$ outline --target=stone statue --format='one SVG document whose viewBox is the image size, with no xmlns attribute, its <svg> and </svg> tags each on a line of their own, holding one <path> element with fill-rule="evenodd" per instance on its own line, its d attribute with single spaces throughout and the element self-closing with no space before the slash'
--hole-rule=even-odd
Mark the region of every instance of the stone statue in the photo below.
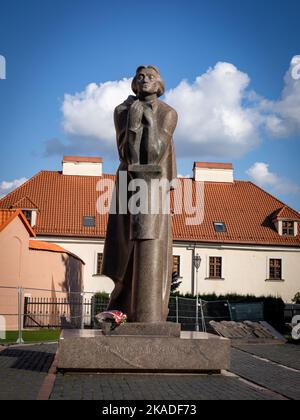
<svg viewBox="0 0 300 420">
<path fill-rule="evenodd" d="M 142 323 L 153 323 L 164 322 L 167 318 L 173 265 L 172 256 L 172 236 L 171 215 L 163 213 L 161 203 L 156 214 L 133 214 L 129 212 L 120 211 L 120 203 L 117 202 L 117 213 L 109 215 L 103 261 L 102 273 L 112 279 L 115 284 L 109 305 L 108 310 L 119 310 L 128 315 L 128 321 Z M 159 181 L 165 179 L 170 182 L 177 177 L 174 146 L 172 137 L 177 124 L 177 112 L 158 98 L 164 94 L 164 83 L 156 66 L 139 66 L 132 83 L 132 89 L 136 96 L 130 96 L 114 110 L 114 118 L 120 164 L 117 174 L 116 188 L 115 193 L 118 198 L 120 186 L 119 175 L 122 170 L 128 175 L 128 183 L 133 180 L 142 180 L 150 187 L 151 181 L 155 179 Z M 153 191 L 149 187 L 149 195 L 146 199 L 155 199 Z"/>
</svg>

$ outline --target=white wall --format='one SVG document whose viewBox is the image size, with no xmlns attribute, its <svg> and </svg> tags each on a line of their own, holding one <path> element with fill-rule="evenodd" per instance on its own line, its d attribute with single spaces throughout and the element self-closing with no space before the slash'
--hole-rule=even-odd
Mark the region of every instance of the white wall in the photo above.
<svg viewBox="0 0 300 420">
<path fill-rule="evenodd" d="M 282 297 L 284 301 L 290 302 L 296 293 L 300 291 L 300 249 L 295 249 L 291 251 L 281 249 L 261 247 L 247 247 L 235 249 L 231 247 L 221 246 L 223 247 L 197 247 L 196 251 L 202 258 L 201 266 L 199 270 L 199 274 L 198 287 L 199 293 L 214 293 L 219 294 L 236 293 L 245 295 L 252 294 L 258 296 L 267 295 Z M 182 255 L 181 266 L 181 275 L 183 278 L 183 282 L 179 289 L 183 294 L 192 290 L 191 284 L 192 260 L 193 251 L 185 245 L 174 244 L 174 255 Z M 222 257 L 222 276 L 225 280 L 209 280 L 209 256 Z M 277 258 L 282 259 L 282 277 L 284 281 L 266 281 L 269 277 L 269 258 Z"/>
<path fill-rule="evenodd" d="M 195 181 L 205 182 L 209 181 L 214 182 L 222 182 L 233 183 L 234 181 L 233 173 L 233 169 L 229 169 L 209 168 L 199 168 L 195 167 L 194 170 L 194 177 Z"/>
<path fill-rule="evenodd" d="M 96 177 L 102 176 L 102 163 L 94 162 L 63 162 L 63 175 L 73 175 L 94 176 L 98 176 Z"/>
<path fill-rule="evenodd" d="M 202 259 L 199 275 L 198 289 L 200 293 L 214 293 L 219 294 L 236 293 L 245 295 L 250 294 L 258 296 L 265 295 L 271 295 L 281 297 L 289 303 L 296 293 L 300 291 L 300 249 L 287 250 L 282 248 L 260 247 L 234 247 L 223 245 L 218 247 L 214 246 L 197 246 L 196 251 Z M 114 286 L 113 281 L 104 276 L 95 276 L 96 264 L 96 253 L 103 253 L 104 240 L 78 240 L 63 238 L 43 238 L 43 240 L 56 243 L 79 256 L 86 264 L 84 268 L 84 291 L 104 291 L 111 293 Z M 192 264 L 193 248 L 189 243 L 174 243 L 173 254 L 181 256 L 181 263 L 180 274 L 182 282 L 179 291 L 183 293 L 193 293 L 193 268 Z M 208 265 L 210 256 L 222 257 L 223 273 L 224 280 L 208 280 Z M 275 281 L 265 281 L 269 278 L 268 258 L 282 258 L 282 272 L 283 282 Z"/>
</svg>

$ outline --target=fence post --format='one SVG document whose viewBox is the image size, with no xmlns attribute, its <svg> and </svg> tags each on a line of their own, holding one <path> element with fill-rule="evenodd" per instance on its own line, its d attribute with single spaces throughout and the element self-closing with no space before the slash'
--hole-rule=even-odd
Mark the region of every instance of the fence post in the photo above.
<svg viewBox="0 0 300 420">
<path fill-rule="evenodd" d="M 206 332 L 206 327 L 204 315 L 203 308 L 202 299 L 200 299 L 200 307 L 201 311 L 202 325 L 202 331 L 205 332 Z"/>
<path fill-rule="evenodd" d="M 81 312 L 81 329 L 84 329 L 85 319 L 84 320 L 85 314 L 85 304 L 84 293 L 80 293 Z"/>
<path fill-rule="evenodd" d="M 178 296 L 176 296 L 176 323 L 180 322 L 179 321 L 179 313 L 178 300 Z"/>
<path fill-rule="evenodd" d="M 230 302 L 227 300 L 227 302 L 229 310 L 230 316 L 230 320 L 233 321 L 232 313 L 231 306 Z"/>
<path fill-rule="evenodd" d="M 23 344 L 24 342 L 22 336 L 22 301 L 23 291 L 22 287 L 18 287 L 18 335 L 17 344 Z"/>
</svg>

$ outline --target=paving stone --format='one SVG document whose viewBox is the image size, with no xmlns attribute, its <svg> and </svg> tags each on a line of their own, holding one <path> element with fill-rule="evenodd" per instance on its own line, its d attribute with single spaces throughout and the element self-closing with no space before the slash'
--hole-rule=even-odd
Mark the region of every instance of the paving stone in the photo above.
<svg viewBox="0 0 300 420">
<path fill-rule="evenodd" d="M 231 371 L 240 376 L 246 379 L 287 397 L 291 399 L 300 400 L 300 372 L 291 370 L 273 363 L 257 359 L 257 358 L 250 354 L 237 349 L 232 349 L 232 356 Z"/>
<path fill-rule="evenodd" d="M 237 348 L 247 352 L 254 355 L 258 356 L 295 369 L 300 370 L 300 345 L 285 344 L 287 345 L 281 345 L 240 345 L 236 346 Z"/>
<path fill-rule="evenodd" d="M 9 347 L 4 349 L 0 354 L 0 400 L 29 400 L 36 399 L 42 384 L 51 365 L 54 358 L 57 347 L 56 345 L 37 345 L 39 346 Z"/>
<path fill-rule="evenodd" d="M 299 347 L 286 345 L 274 346 L 262 346 L 243 346 L 243 351 L 234 348 L 232 354 L 232 371 L 249 380 L 278 393 L 278 395 L 252 387 L 238 378 L 219 375 L 124 375 L 103 374 L 99 375 L 77 374 L 57 375 L 51 399 L 70 400 L 92 399 L 97 400 L 174 400 L 178 401 L 189 400 L 259 400 L 280 399 L 279 393 L 291 399 L 300 399 L 300 373 L 282 367 L 275 363 L 259 360 L 253 355 L 271 359 L 279 363 L 295 368 L 299 368 Z M 48 367 L 56 352 L 57 345 L 39 345 L 35 346 L 7 348 L 0 353 L 0 400 L 17 400 L 36 399 L 47 372 Z"/>
<path fill-rule="evenodd" d="M 78 394 L 73 394 L 71 399 L 81 399 L 91 394 L 86 392 L 84 387 L 89 388 L 96 380 L 98 383 L 98 392 L 93 395 L 93 398 L 99 400 L 198 400 L 213 400 L 217 399 L 224 400 L 258 400 L 277 399 L 269 394 L 253 388 L 242 382 L 236 378 L 227 377 L 220 375 L 187 375 L 183 376 L 165 375 L 148 375 L 142 379 L 136 375 L 90 375 L 58 374 L 56 381 L 55 386 L 51 395 L 51 400 L 64 399 L 68 395 L 67 390 L 69 382 L 74 380 L 74 376 L 76 376 L 76 380 L 84 384 L 83 390 L 78 390 Z M 119 392 L 124 382 L 126 385 L 126 392 Z M 106 385 L 110 383 L 110 388 Z"/>
</svg>

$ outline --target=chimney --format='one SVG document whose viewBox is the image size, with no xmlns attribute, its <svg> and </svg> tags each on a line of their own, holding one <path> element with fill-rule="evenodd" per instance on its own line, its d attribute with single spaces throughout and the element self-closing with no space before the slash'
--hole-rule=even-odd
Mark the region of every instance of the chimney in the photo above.
<svg viewBox="0 0 300 420">
<path fill-rule="evenodd" d="M 195 162 L 193 170 L 194 174 L 194 181 L 200 181 L 204 182 L 206 181 L 210 182 L 229 183 L 234 183 L 233 172 L 233 165 L 230 163 L 223 163 L 201 162 Z"/>
<path fill-rule="evenodd" d="M 68 156 L 64 156 L 62 161 L 63 171 L 63 175 L 91 176 L 102 177 L 102 166 L 103 162 L 102 158 L 98 157 L 90 157 Z"/>
</svg>

